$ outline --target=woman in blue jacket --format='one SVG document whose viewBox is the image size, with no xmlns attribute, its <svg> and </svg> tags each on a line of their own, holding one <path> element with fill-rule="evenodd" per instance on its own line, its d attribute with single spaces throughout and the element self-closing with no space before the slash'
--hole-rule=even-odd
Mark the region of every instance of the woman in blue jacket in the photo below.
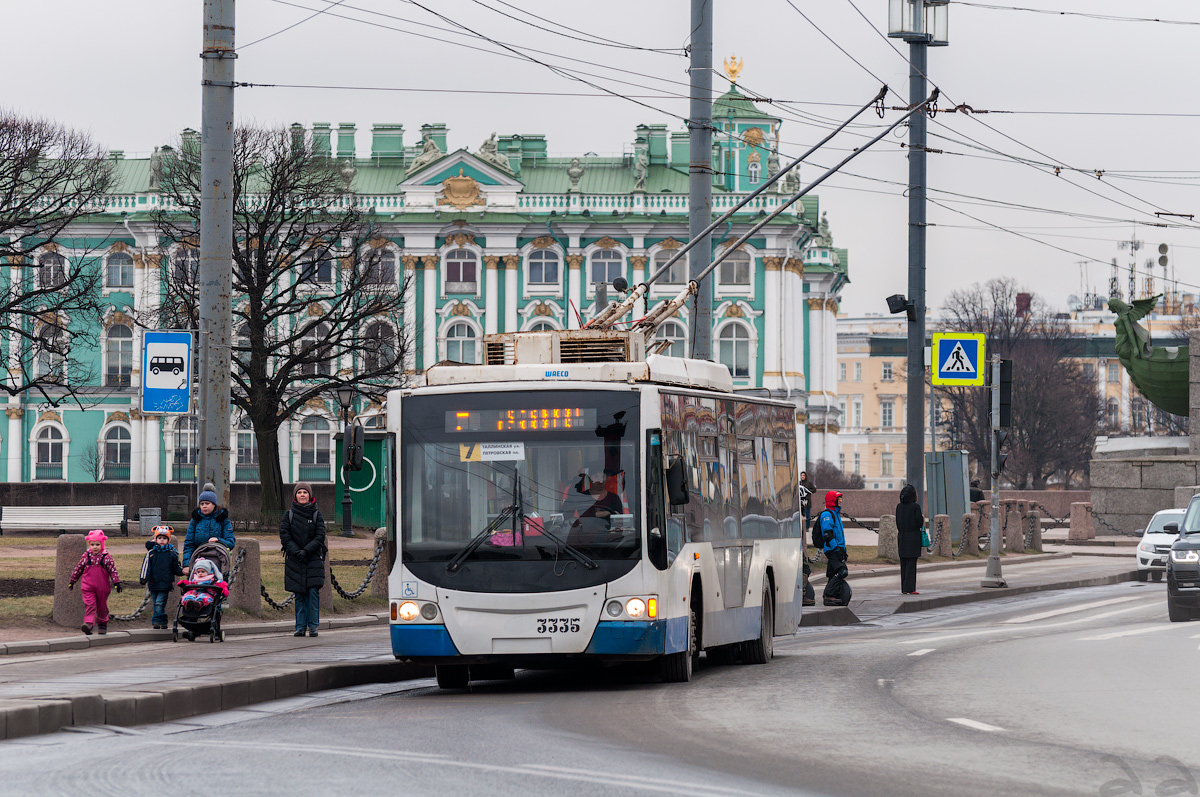
<svg viewBox="0 0 1200 797">
<path fill-rule="evenodd" d="M 191 558 L 195 549 L 208 542 L 218 542 L 232 550 L 236 541 L 227 509 L 217 506 L 217 496 L 213 490 L 207 489 L 199 494 L 198 507 L 193 513 L 186 533 L 183 551 L 184 573 L 190 573 Z"/>
</svg>

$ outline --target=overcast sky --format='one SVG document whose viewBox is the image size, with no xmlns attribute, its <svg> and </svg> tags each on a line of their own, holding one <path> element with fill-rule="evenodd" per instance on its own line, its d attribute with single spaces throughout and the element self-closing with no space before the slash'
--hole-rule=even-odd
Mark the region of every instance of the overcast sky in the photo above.
<svg viewBox="0 0 1200 797">
<path fill-rule="evenodd" d="M 1115 21 L 951 3 L 950 46 L 929 50 L 929 77 L 944 90 L 942 106 L 965 103 L 988 115 L 939 114 L 931 124 L 929 173 L 931 203 L 928 257 L 929 303 L 937 308 L 949 291 L 1000 275 L 1010 275 L 1060 309 L 1084 286 L 1106 294 L 1112 256 L 1120 257 L 1122 292 L 1127 286 L 1129 255 L 1116 244 L 1134 234 L 1145 242 L 1137 268 L 1165 242 L 1183 291 L 1200 292 L 1200 219 L 1155 228 L 1155 211 L 1200 215 L 1196 54 L 1200 47 L 1200 9 L 1194 0 L 988 0 L 990 4 L 1193 23 Z M 629 145 L 636 124 L 664 122 L 677 131 L 687 113 L 684 47 L 688 40 L 689 4 L 684 0 L 606 0 L 602 3 L 518 0 L 238 0 L 239 82 L 406 89 L 386 92 L 300 88 L 240 88 L 236 101 L 239 120 L 267 124 L 356 122 L 360 157 L 369 154 L 371 123 L 403 123 L 407 143 L 416 143 L 421 123 L 445 122 L 452 147 L 476 148 L 490 133 L 543 133 L 551 154 L 614 153 Z M 57 0 L 3 5 L 9 78 L 1 102 L 24 114 L 46 116 L 90 131 L 101 145 L 141 157 L 186 127 L 200 128 L 201 0 Z M 745 60 L 740 85 L 781 102 L 783 156 L 795 155 L 877 92 L 880 79 L 907 97 L 907 62 L 879 36 L 887 27 L 887 0 L 790 0 L 765 0 L 755 3 L 715 0 L 715 63 L 733 52 Z M 906 291 L 907 162 L 898 137 L 859 157 L 818 191 L 838 245 L 849 248 L 852 284 L 844 291 L 842 310 L 853 314 L 885 311 L 883 296 Z M 549 64 L 590 73 L 578 77 L 634 98 L 457 93 L 451 91 L 602 93 L 467 33 L 430 10 Z M 865 139 L 846 134 L 802 171 L 806 182 Z M 551 21 L 522 16 L 514 6 Z"/>
</svg>

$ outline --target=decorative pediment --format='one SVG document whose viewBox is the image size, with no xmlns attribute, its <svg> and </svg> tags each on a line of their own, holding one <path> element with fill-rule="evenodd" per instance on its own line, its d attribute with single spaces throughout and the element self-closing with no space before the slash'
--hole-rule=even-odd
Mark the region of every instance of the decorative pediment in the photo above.
<svg viewBox="0 0 1200 797">
<path fill-rule="evenodd" d="M 544 236 L 541 236 L 533 240 L 530 245 L 537 249 L 546 249 L 556 244 L 555 239 L 548 235 Z"/>
<path fill-rule="evenodd" d="M 594 243 L 598 248 L 605 249 L 609 249 L 618 247 L 619 243 L 609 236 L 605 236 Z"/>
<path fill-rule="evenodd" d="M 521 183 L 494 165 L 482 160 L 463 148 L 444 156 L 415 171 L 410 172 L 400 184 L 401 187 L 416 186 L 439 186 L 449 178 L 458 177 L 461 170 L 463 177 L 470 177 L 483 187 L 501 186 L 522 187 Z"/>
<path fill-rule="evenodd" d="M 446 243 L 456 246 L 471 245 L 475 245 L 475 237 L 473 233 L 465 232 L 457 232 L 446 237 Z"/>
<path fill-rule="evenodd" d="M 126 412 L 120 411 L 114 411 L 107 416 L 107 422 L 118 422 L 116 421 L 127 422 L 130 420 L 129 416 Z"/>
<path fill-rule="evenodd" d="M 110 252 L 114 253 L 121 252 L 129 252 L 130 248 L 125 242 L 121 241 L 115 241 L 110 248 Z"/>
<path fill-rule="evenodd" d="M 324 400 L 317 397 L 312 397 L 305 402 L 305 407 L 313 411 L 324 414 L 328 411 L 326 403 Z"/>
<path fill-rule="evenodd" d="M 660 245 L 663 249 L 674 250 L 681 248 L 683 244 L 673 237 L 669 237 L 660 243 Z"/>
<path fill-rule="evenodd" d="M 103 325 L 107 328 L 116 325 L 132 325 L 131 321 L 127 315 L 120 311 L 112 312 L 105 320 Z"/>
<path fill-rule="evenodd" d="M 460 302 L 454 305 L 449 314 L 456 316 L 470 316 L 471 314 L 470 308 L 465 304 Z"/>
<path fill-rule="evenodd" d="M 39 421 L 52 421 L 61 422 L 62 420 L 60 414 L 54 410 L 47 410 L 40 413 L 39 417 Z"/>
</svg>

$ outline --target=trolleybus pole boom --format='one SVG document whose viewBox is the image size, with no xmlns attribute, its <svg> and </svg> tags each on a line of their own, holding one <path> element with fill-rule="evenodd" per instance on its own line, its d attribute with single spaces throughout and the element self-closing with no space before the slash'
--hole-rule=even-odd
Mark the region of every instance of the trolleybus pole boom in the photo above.
<svg viewBox="0 0 1200 797">
<path fill-rule="evenodd" d="M 888 88 L 885 84 L 876 96 L 825 137 L 767 180 L 689 241 L 647 279 L 636 287 L 627 298 L 606 308 L 595 318 L 586 324 L 584 328 L 600 328 L 609 325 L 622 317 L 632 309 L 638 298 L 646 293 L 650 284 L 654 282 L 702 240 L 749 203 L 836 136 L 864 112 L 881 101 L 887 94 Z"/>
</svg>

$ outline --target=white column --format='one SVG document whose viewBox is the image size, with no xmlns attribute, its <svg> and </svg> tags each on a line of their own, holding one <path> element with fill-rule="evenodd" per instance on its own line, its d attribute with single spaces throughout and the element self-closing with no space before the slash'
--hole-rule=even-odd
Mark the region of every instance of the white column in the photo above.
<svg viewBox="0 0 1200 797">
<path fill-rule="evenodd" d="M 824 328 L 821 322 L 823 313 L 823 298 L 809 298 L 804 306 L 804 310 L 807 314 L 810 337 L 809 345 L 810 365 L 807 381 L 810 398 L 810 405 L 819 405 L 824 403 L 825 375 L 822 360 L 824 352 L 823 340 L 824 336 Z"/>
<path fill-rule="evenodd" d="M 518 276 L 521 262 L 521 258 L 519 254 L 504 255 L 505 268 L 504 272 L 505 278 L 505 299 L 503 328 L 505 332 L 513 332 L 519 330 L 518 305 L 519 301 L 518 288 Z"/>
<path fill-rule="evenodd" d="M 824 321 L 823 326 L 821 354 L 821 363 L 824 373 L 823 381 L 825 393 L 825 401 L 831 414 L 837 405 L 836 389 L 837 385 L 836 372 L 837 350 L 835 300 L 830 298 L 826 300 L 822 315 Z M 837 443 L 837 434 L 834 430 L 824 433 L 823 447 L 828 451 L 833 450 Z"/>
<path fill-rule="evenodd" d="M 293 422 L 285 425 L 290 427 L 290 446 L 293 453 L 291 472 L 293 483 L 300 481 L 300 467 L 301 435 L 299 425 Z"/>
<path fill-rule="evenodd" d="M 290 440 L 288 434 L 290 422 L 283 422 L 277 430 L 277 447 L 280 463 L 281 476 L 285 477 L 291 474 L 292 468 L 290 453 L 291 449 Z"/>
<path fill-rule="evenodd" d="M 143 480 L 148 483 L 160 483 L 164 480 L 160 467 L 160 446 L 162 435 L 160 418 L 156 416 L 146 416 L 143 420 L 144 431 L 143 440 L 144 453 Z"/>
<path fill-rule="evenodd" d="M 781 269 L 782 258 L 761 258 L 764 266 L 763 329 L 762 343 L 763 371 L 762 387 L 769 389 L 782 389 L 784 384 L 783 377 L 786 369 L 783 360 L 781 347 L 783 343 L 783 316 L 780 312 L 781 290 L 782 290 Z"/>
<path fill-rule="evenodd" d="M 418 288 L 416 267 L 418 260 L 416 256 L 406 255 L 401 258 L 404 268 L 404 285 L 406 292 L 404 299 L 404 328 L 401 332 L 407 342 L 405 357 L 403 367 L 405 371 L 411 372 L 416 370 L 416 349 L 419 338 L 417 332 L 422 320 L 418 315 L 417 304 L 417 292 Z"/>
<path fill-rule="evenodd" d="M 485 334 L 497 334 L 500 313 L 499 300 L 499 291 L 497 270 L 498 256 L 490 255 L 484 257 L 485 269 L 485 288 L 484 329 Z"/>
<path fill-rule="evenodd" d="M 21 432 L 21 411 L 19 407 L 10 406 L 8 412 L 9 416 L 7 431 L 7 452 L 8 482 L 22 482 L 22 455 L 24 448 Z"/>
<path fill-rule="evenodd" d="M 427 369 L 437 361 L 437 323 L 436 308 L 438 255 L 426 255 L 422 257 L 424 267 L 422 273 L 423 308 L 421 322 L 422 333 L 420 337 L 422 345 L 422 369 Z"/>
<path fill-rule="evenodd" d="M 646 255 L 631 257 L 632 268 L 630 286 L 631 289 L 642 283 L 646 279 L 646 275 L 648 259 Z M 645 309 L 646 300 L 645 296 L 633 309 L 635 318 L 645 316 Z M 635 239 L 635 244 L 638 244 L 642 239 Z"/>
<path fill-rule="evenodd" d="M 581 300 L 580 296 L 582 255 L 576 254 L 567 256 L 568 270 L 568 304 L 566 308 L 567 324 L 567 329 L 578 329 L 579 325 L 576 315 L 576 311 L 581 311 Z"/>
<path fill-rule="evenodd" d="M 130 471 L 129 478 L 131 483 L 140 483 L 145 481 L 145 461 L 144 454 L 145 442 L 144 423 L 143 419 L 131 417 L 130 422 L 131 432 Z"/>
</svg>

